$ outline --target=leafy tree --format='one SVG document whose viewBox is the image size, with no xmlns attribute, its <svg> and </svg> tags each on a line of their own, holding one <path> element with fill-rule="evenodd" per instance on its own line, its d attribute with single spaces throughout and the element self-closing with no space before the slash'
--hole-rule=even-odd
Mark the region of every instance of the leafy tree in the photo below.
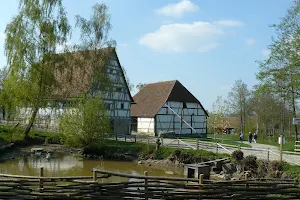
<svg viewBox="0 0 300 200">
<path fill-rule="evenodd" d="M 265 88 L 279 95 L 282 100 L 282 103 L 284 106 L 286 101 L 290 103 L 292 107 L 294 117 L 297 117 L 296 109 L 297 111 L 296 104 L 298 98 L 299 100 L 300 92 L 300 59 L 299 55 L 300 43 L 300 0 L 294 0 L 293 4 L 288 10 L 286 16 L 282 19 L 280 23 L 276 25 L 272 25 L 276 32 L 276 36 L 269 47 L 270 51 L 271 51 L 270 56 L 267 60 L 259 62 L 260 66 L 260 70 L 257 76 L 258 79 Z M 298 132 L 297 130 L 297 126 L 295 126 L 296 138 L 297 139 Z M 281 123 L 284 124 L 283 117 Z M 282 129 L 284 126 L 282 125 Z"/>
<path fill-rule="evenodd" d="M 222 99 L 222 96 L 218 96 L 216 102 L 213 103 L 213 107 L 212 112 L 209 113 L 209 118 L 207 119 L 207 123 L 208 129 L 209 129 L 215 133 L 220 129 L 222 130 L 226 130 L 227 129 L 229 125 L 228 121 L 224 119 L 225 116 L 228 111 L 228 107 L 227 106 Z"/>
<path fill-rule="evenodd" d="M 5 119 L 6 111 L 5 106 L 8 102 L 7 103 L 7 99 L 8 101 L 6 93 L 4 89 L 4 82 L 8 75 L 8 70 L 5 66 L 4 68 L 0 69 L 0 105 L 2 113 L 2 119 Z"/>
<path fill-rule="evenodd" d="M 92 80 L 91 94 L 97 93 L 100 91 L 105 91 L 112 92 L 113 87 L 112 82 L 107 72 L 107 67 L 114 55 L 114 47 L 116 46 L 116 42 L 109 38 L 109 31 L 111 30 L 112 26 L 110 22 L 110 16 L 108 13 L 108 7 L 104 4 L 95 4 L 92 8 L 92 14 L 88 20 L 78 15 L 76 17 L 76 27 L 80 29 L 80 44 L 73 46 L 75 50 L 80 52 L 80 57 L 76 54 L 72 54 L 73 58 L 71 59 L 77 62 L 72 64 L 75 65 L 75 68 L 80 68 L 84 71 L 82 73 L 88 76 L 88 80 Z"/>
<path fill-rule="evenodd" d="M 245 132 L 245 127 L 247 118 L 250 114 L 250 112 L 249 107 L 250 109 L 249 103 L 251 99 L 251 94 L 247 87 L 247 83 L 246 85 L 242 80 L 237 80 L 233 86 L 231 90 L 228 95 L 227 103 L 231 112 L 232 113 L 239 117 L 240 121 L 240 130 L 244 132 Z"/>
<path fill-rule="evenodd" d="M 140 90 L 146 86 L 146 84 L 144 83 L 140 83 L 136 85 L 136 89 Z"/>
<path fill-rule="evenodd" d="M 70 70 L 79 70 L 81 73 L 81 77 L 70 77 L 72 78 L 76 78 L 75 82 L 82 81 L 85 85 L 86 80 L 90 81 L 91 89 L 87 92 L 83 92 L 83 98 L 81 98 L 70 105 L 66 113 L 62 115 L 60 126 L 63 137 L 66 143 L 72 146 L 88 147 L 94 144 L 101 144 L 110 131 L 111 126 L 111 122 L 103 102 L 104 95 L 109 95 L 113 92 L 114 84 L 119 84 L 107 73 L 111 62 L 115 61 L 114 56 L 114 51 L 115 41 L 108 38 L 108 33 L 111 28 L 110 19 L 108 12 L 108 7 L 104 4 L 95 4 L 92 9 L 93 13 L 89 20 L 79 16 L 76 16 L 76 25 L 80 30 L 81 36 L 79 45 L 75 45 L 71 47 L 79 52 L 66 55 L 71 66 Z M 87 75 L 87 79 L 83 77 Z"/>
<path fill-rule="evenodd" d="M 71 103 L 70 104 L 65 113 L 61 116 L 60 123 L 60 130 L 62 134 L 62 137 L 65 143 L 71 146 L 80 147 L 87 147 L 94 144 L 101 144 L 110 132 L 110 118 L 107 113 L 106 108 L 103 106 L 101 96 L 86 96 Z"/>
<path fill-rule="evenodd" d="M 54 74 L 56 70 L 65 65 L 60 65 L 61 61 L 60 56 L 56 55 L 57 46 L 62 45 L 66 43 L 70 28 L 63 5 L 61 0 L 19 0 L 19 12 L 6 27 L 5 52 L 8 61 L 9 73 L 5 86 L 8 90 L 10 97 L 18 101 L 19 106 L 27 107 L 31 108 L 31 117 L 25 131 L 26 138 L 34 122 L 39 109 L 47 104 L 46 100 L 57 86 Z"/>
</svg>

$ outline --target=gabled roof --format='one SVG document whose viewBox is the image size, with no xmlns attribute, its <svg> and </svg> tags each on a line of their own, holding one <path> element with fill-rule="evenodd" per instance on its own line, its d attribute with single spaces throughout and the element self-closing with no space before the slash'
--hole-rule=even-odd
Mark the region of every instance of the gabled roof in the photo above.
<svg viewBox="0 0 300 200">
<path fill-rule="evenodd" d="M 78 63 L 79 60 L 83 59 L 83 57 L 93 52 L 91 51 L 86 51 L 84 52 L 72 52 L 68 53 L 73 55 L 68 57 L 73 58 L 69 60 L 66 54 L 67 61 L 65 62 L 71 67 L 61 71 L 56 71 L 55 76 L 58 83 L 63 86 L 53 91 L 51 99 L 55 99 L 57 100 L 74 98 L 79 97 L 84 93 L 88 92 L 91 87 L 93 76 L 95 72 L 91 64 L 88 62 L 83 66 L 79 66 Z M 127 91 L 130 97 L 131 102 L 134 102 L 132 97 L 122 68 L 116 52 L 114 48 L 105 48 L 99 51 L 103 52 L 104 56 L 115 56 L 117 62 L 121 69 L 121 75 L 125 82 Z"/>
<path fill-rule="evenodd" d="M 203 109 L 207 116 L 207 113 L 200 102 L 177 80 L 162 82 L 148 84 L 143 88 L 133 97 L 135 104 L 131 106 L 131 117 L 154 117 L 163 105 L 168 101 L 181 102 L 194 103 L 198 103 Z"/>
</svg>

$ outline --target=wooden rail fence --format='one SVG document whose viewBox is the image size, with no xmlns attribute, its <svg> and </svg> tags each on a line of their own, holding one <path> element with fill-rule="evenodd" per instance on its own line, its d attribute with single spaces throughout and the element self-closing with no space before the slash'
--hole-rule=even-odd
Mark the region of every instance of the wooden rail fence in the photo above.
<svg viewBox="0 0 300 200">
<path fill-rule="evenodd" d="M 142 175 L 135 175 L 113 172 L 97 169 L 93 169 L 93 176 L 63 177 L 43 177 L 43 169 L 41 169 L 40 176 L 23 176 L 4 174 L 0 174 L 0 199 L 300 199 L 300 190 L 299 181 L 295 180 L 278 180 L 274 179 L 246 180 L 232 181 L 223 181 L 219 182 L 207 180 L 203 180 L 203 175 L 200 175 L 199 178 L 183 178 L 167 177 L 149 176 L 147 172 Z M 97 180 L 111 177 L 113 176 L 129 178 L 130 181 L 111 183 L 102 183 Z"/>
</svg>

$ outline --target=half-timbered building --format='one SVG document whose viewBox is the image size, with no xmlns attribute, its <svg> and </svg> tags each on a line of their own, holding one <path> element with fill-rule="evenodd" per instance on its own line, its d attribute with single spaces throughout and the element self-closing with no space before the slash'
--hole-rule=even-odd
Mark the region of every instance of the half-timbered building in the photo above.
<svg viewBox="0 0 300 200">
<path fill-rule="evenodd" d="M 54 91 L 52 97 L 46 100 L 49 101 L 49 107 L 39 109 L 34 126 L 33 127 L 53 130 L 57 130 L 59 127 L 59 118 L 62 113 L 64 113 L 67 106 L 73 99 L 80 98 L 82 94 L 95 95 L 101 95 L 103 102 L 107 108 L 107 112 L 111 119 L 111 123 L 114 134 L 130 134 L 131 130 L 131 122 L 130 111 L 133 100 L 126 79 L 115 49 L 105 49 L 101 51 L 109 51 L 109 59 L 104 63 L 106 63 L 102 69 L 109 81 L 109 86 L 101 89 L 95 86 L 93 82 L 93 73 L 97 73 L 89 66 L 83 66 L 79 67 L 75 65 L 76 59 L 68 61 L 69 65 L 73 65 L 76 66 L 67 71 L 59 72 L 56 76 L 59 81 L 61 86 L 58 90 Z M 30 115 L 30 109 L 21 109 L 20 118 L 24 123 L 28 123 Z M 73 52 L 77 58 L 81 59 L 80 56 L 81 52 Z"/>
<path fill-rule="evenodd" d="M 149 135 L 156 136 L 161 133 L 172 132 L 176 134 L 191 134 L 198 135 L 201 137 L 206 137 L 207 131 L 206 120 L 208 115 L 199 100 L 192 95 L 178 80 L 162 82 L 148 84 L 143 88 L 133 97 L 135 104 L 131 106 L 132 130 L 135 133 L 145 133 Z"/>
</svg>

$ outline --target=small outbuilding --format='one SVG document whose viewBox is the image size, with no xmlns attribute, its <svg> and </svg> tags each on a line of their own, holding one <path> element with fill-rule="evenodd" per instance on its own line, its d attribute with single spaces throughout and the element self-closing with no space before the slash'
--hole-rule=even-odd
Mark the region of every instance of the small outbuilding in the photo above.
<svg viewBox="0 0 300 200">
<path fill-rule="evenodd" d="M 193 135 L 197 135 L 200 137 L 206 137 L 207 131 L 207 126 L 206 122 L 208 114 L 198 99 L 193 95 L 177 80 L 153 83 L 145 85 L 133 98 L 135 103 L 131 106 L 132 128 L 133 133 L 145 133 L 153 136 L 157 136 L 161 133 L 167 133 L 171 132 L 175 134 Z"/>
</svg>

